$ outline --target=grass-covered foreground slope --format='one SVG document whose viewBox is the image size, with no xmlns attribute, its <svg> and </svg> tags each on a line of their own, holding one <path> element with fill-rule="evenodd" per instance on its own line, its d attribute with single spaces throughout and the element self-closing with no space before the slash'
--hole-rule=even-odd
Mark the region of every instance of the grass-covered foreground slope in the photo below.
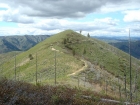
<svg viewBox="0 0 140 105">
<path fill-rule="evenodd" d="M 42 84 L 51 83 L 49 84 L 54 84 L 55 80 L 55 75 L 56 77 L 56 82 L 60 84 L 70 84 L 73 86 L 85 85 L 88 87 L 86 88 L 90 87 L 93 89 L 97 89 L 92 87 L 93 84 L 98 83 L 102 88 L 103 89 L 107 91 L 107 89 L 104 89 L 108 87 L 110 92 L 116 90 L 118 91 L 117 95 L 119 92 L 118 88 L 124 91 L 124 78 L 126 77 L 127 86 L 127 90 L 129 90 L 129 55 L 108 44 L 98 40 L 86 37 L 82 35 L 71 30 L 67 30 L 53 36 L 38 44 L 32 48 L 25 52 L 19 54 L 14 58 L 2 64 L 0 68 L 1 76 L 4 76 L 11 79 L 22 80 L 33 83 L 37 82 L 41 82 Z M 133 58 L 132 59 L 132 77 L 133 91 L 136 90 L 136 82 L 137 84 L 137 89 L 139 88 L 140 84 L 140 80 L 138 76 L 140 71 L 138 69 L 138 65 L 140 65 L 140 63 L 137 59 Z M 56 74 L 55 72 L 56 69 Z M 70 78 L 73 77 L 75 78 Z"/>
</svg>

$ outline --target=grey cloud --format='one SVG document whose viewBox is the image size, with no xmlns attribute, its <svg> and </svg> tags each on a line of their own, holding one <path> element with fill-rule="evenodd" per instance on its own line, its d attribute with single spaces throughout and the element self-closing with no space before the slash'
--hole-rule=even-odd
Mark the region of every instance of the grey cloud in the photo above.
<svg viewBox="0 0 140 105">
<path fill-rule="evenodd" d="M 136 25 L 132 25 L 130 28 L 130 30 L 133 34 L 133 32 L 139 33 L 140 31 L 140 25 L 138 24 L 134 24 Z"/>
<path fill-rule="evenodd" d="M 140 29 L 132 29 L 132 31 L 136 32 L 140 32 Z"/>
<path fill-rule="evenodd" d="M 7 0 L 0 0 L 2 2 L 4 2 L 8 4 L 13 8 L 19 8 L 21 13 L 29 16 L 44 17 L 64 18 L 75 18 L 84 17 L 86 14 L 91 13 L 97 11 L 99 11 L 101 7 L 106 5 L 109 4 L 116 4 L 127 3 L 125 2 L 130 0 L 11 0 L 13 1 Z"/>
</svg>

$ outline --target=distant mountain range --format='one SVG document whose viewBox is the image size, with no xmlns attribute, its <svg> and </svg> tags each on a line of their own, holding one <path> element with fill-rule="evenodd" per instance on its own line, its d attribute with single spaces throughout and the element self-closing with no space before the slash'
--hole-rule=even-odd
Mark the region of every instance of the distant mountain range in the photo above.
<svg viewBox="0 0 140 105">
<path fill-rule="evenodd" d="M 18 36 L 14 35 L 16 36 L 0 36 L 0 53 L 4 53 L 12 51 L 23 51 L 27 50 L 35 45 L 40 42 L 44 40 L 49 37 L 51 36 L 47 35 L 28 35 L 20 36 L 16 35 Z"/>
<path fill-rule="evenodd" d="M 128 38 L 129 37 L 112 37 L 98 36 L 96 36 L 92 37 L 106 42 L 114 46 L 127 53 L 129 53 L 129 46 L 128 43 L 129 45 Z M 140 59 L 140 37 L 131 37 L 131 55 L 139 59 Z"/>
<path fill-rule="evenodd" d="M 125 36 L 92 36 L 90 37 L 95 38 L 109 43 L 112 42 L 121 42 L 128 41 L 129 37 Z M 131 37 L 131 41 L 136 41 L 140 40 L 140 37 Z"/>
<path fill-rule="evenodd" d="M 130 47 L 131 51 L 131 55 L 139 59 L 140 59 L 140 40 L 133 42 L 131 42 L 131 49 Z M 125 52 L 129 53 L 129 45 L 128 41 L 126 42 L 127 41 L 123 42 L 109 43 L 116 47 L 120 49 Z"/>
</svg>

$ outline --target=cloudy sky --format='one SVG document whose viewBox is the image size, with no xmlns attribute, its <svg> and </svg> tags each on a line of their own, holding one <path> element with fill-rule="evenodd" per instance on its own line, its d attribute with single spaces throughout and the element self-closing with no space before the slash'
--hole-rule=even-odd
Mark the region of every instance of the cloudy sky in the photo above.
<svg viewBox="0 0 140 105">
<path fill-rule="evenodd" d="M 90 35 L 97 36 L 124 36 L 128 35 L 128 30 L 130 27 L 131 33 L 131 35 L 136 36 L 140 36 L 140 0 L 0 0 L 0 35 L 23 35 L 28 34 L 26 35 L 54 34 L 61 31 L 68 29 L 71 29 L 78 32 L 79 32 L 80 29 L 85 36 L 88 32 Z"/>
</svg>

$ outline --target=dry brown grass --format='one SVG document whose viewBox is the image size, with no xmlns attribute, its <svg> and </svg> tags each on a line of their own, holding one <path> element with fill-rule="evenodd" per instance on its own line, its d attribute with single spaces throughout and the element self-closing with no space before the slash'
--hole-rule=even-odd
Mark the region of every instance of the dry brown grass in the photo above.
<svg viewBox="0 0 140 105">
<path fill-rule="evenodd" d="M 0 105 L 95 105 L 99 103 L 100 103 L 100 98 L 109 98 L 111 97 L 100 95 L 98 94 L 89 90 L 82 90 L 75 88 L 70 88 L 70 86 L 50 86 L 48 85 L 44 86 L 40 86 L 40 84 L 36 85 L 28 84 L 30 83 L 21 82 L 17 81 L 17 82 L 5 79 L 1 79 L 0 82 Z M 82 96 L 89 96 L 92 97 L 88 99 Z M 106 104 L 102 103 L 99 105 L 108 105 L 108 103 Z"/>
</svg>

